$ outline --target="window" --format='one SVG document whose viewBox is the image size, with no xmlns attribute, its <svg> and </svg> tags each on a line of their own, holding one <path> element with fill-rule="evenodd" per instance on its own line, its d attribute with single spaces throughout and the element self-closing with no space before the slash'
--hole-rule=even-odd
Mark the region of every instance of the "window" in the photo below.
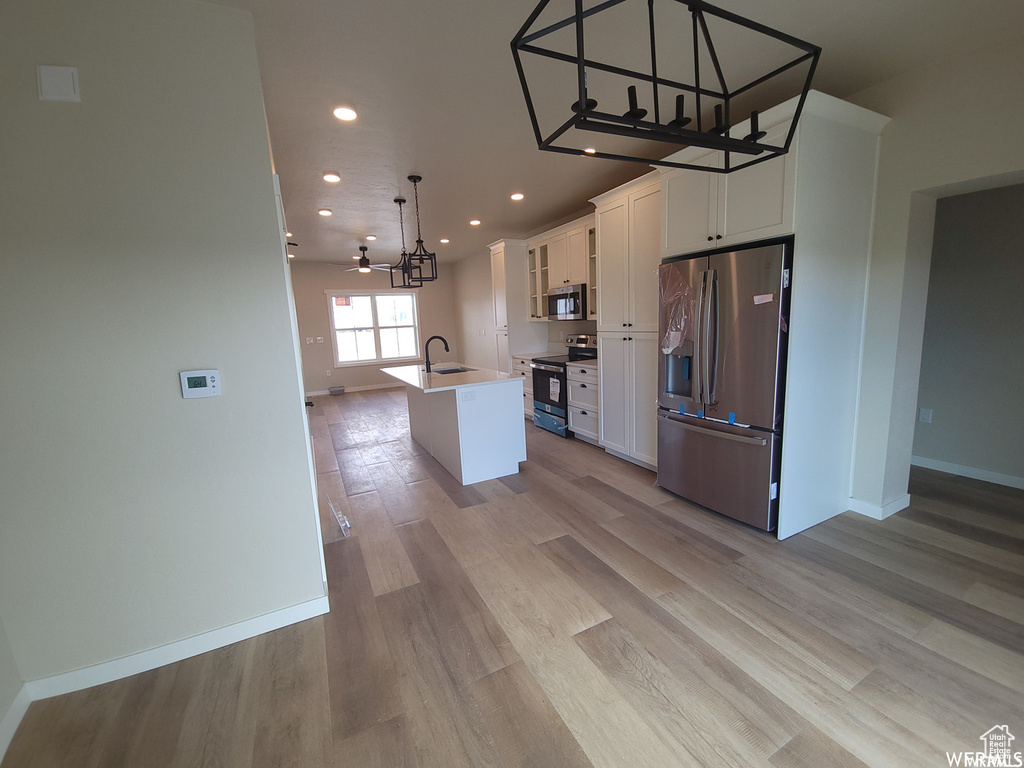
<svg viewBox="0 0 1024 768">
<path fill-rule="evenodd" d="M 417 358 L 419 354 L 417 311 L 415 293 L 350 293 L 328 292 L 329 314 L 333 331 L 333 341 L 336 367 Z"/>
</svg>

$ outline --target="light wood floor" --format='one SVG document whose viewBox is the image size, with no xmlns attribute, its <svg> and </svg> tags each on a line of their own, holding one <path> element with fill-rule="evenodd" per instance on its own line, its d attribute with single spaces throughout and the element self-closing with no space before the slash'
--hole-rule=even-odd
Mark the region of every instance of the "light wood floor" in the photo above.
<svg viewBox="0 0 1024 768">
<path fill-rule="evenodd" d="M 783 542 L 689 505 L 654 487 L 654 474 L 612 458 L 598 448 L 527 427 L 529 459 L 519 475 L 462 488 L 409 438 L 403 390 L 318 398 L 311 414 L 319 470 L 331 614 L 116 683 L 32 704 L 1 767 L 72 766 L 424 766 L 643 767 L 704 766 L 948 766 L 944 753 L 980 749 L 979 735 L 1000 723 L 1024 741 L 1024 493 L 926 471 L 913 471 L 913 507 L 881 523 L 850 513 Z M 327 493 L 352 522 L 354 536 L 344 540 L 324 501 Z"/>
</svg>

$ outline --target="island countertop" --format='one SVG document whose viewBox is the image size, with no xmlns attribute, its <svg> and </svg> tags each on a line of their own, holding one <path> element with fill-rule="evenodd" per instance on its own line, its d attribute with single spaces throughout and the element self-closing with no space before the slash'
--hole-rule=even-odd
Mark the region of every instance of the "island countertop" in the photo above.
<svg viewBox="0 0 1024 768">
<path fill-rule="evenodd" d="M 455 389 L 467 386 L 477 386 L 498 383 L 511 380 L 519 380 L 520 376 L 515 376 L 495 370 L 478 368 L 462 372 L 450 373 L 426 372 L 424 365 L 408 365 L 383 368 L 379 370 L 409 385 L 425 392 L 432 392 Z M 472 367 L 451 363 L 437 363 L 435 367 L 439 368 L 457 365 L 467 368 Z"/>
</svg>

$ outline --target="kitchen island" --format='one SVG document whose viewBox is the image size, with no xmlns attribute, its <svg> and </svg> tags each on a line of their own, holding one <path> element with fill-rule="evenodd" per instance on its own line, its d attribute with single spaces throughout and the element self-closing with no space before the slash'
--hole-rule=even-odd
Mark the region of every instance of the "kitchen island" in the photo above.
<svg viewBox="0 0 1024 768">
<path fill-rule="evenodd" d="M 422 366 L 415 365 L 381 368 L 382 371 L 406 384 L 411 436 L 464 485 L 518 473 L 518 463 L 526 460 L 525 422 L 523 415 L 523 387 L 521 378 L 497 371 L 454 364 L 437 364 L 431 373 Z M 441 371 L 456 369 L 454 373 Z"/>
</svg>

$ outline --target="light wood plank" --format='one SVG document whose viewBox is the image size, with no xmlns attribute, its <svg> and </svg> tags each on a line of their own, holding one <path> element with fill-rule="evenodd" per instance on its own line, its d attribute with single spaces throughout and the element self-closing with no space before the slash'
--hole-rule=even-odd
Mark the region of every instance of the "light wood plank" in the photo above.
<svg viewBox="0 0 1024 768">
<path fill-rule="evenodd" d="M 402 709 L 395 666 L 388 649 L 365 563 L 359 538 L 353 537 L 325 546 L 331 612 L 323 618 L 326 660 L 334 740 L 341 741 L 377 723 L 401 715 Z"/>
<path fill-rule="evenodd" d="M 418 583 L 418 577 L 398 536 L 378 493 L 375 491 L 349 497 L 349 513 L 353 535 L 359 538 L 374 595 L 380 595 Z"/>
<path fill-rule="evenodd" d="M 991 679 L 1018 691 L 1024 691 L 1024 654 L 1019 650 L 1011 650 L 994 644 L 969 632 L 937 620 L 924 627 L 915 639 L 918 643 L 950 659 Z M 1024 645 L 1017 648 L 1024 649 Z"/>
</svg>

